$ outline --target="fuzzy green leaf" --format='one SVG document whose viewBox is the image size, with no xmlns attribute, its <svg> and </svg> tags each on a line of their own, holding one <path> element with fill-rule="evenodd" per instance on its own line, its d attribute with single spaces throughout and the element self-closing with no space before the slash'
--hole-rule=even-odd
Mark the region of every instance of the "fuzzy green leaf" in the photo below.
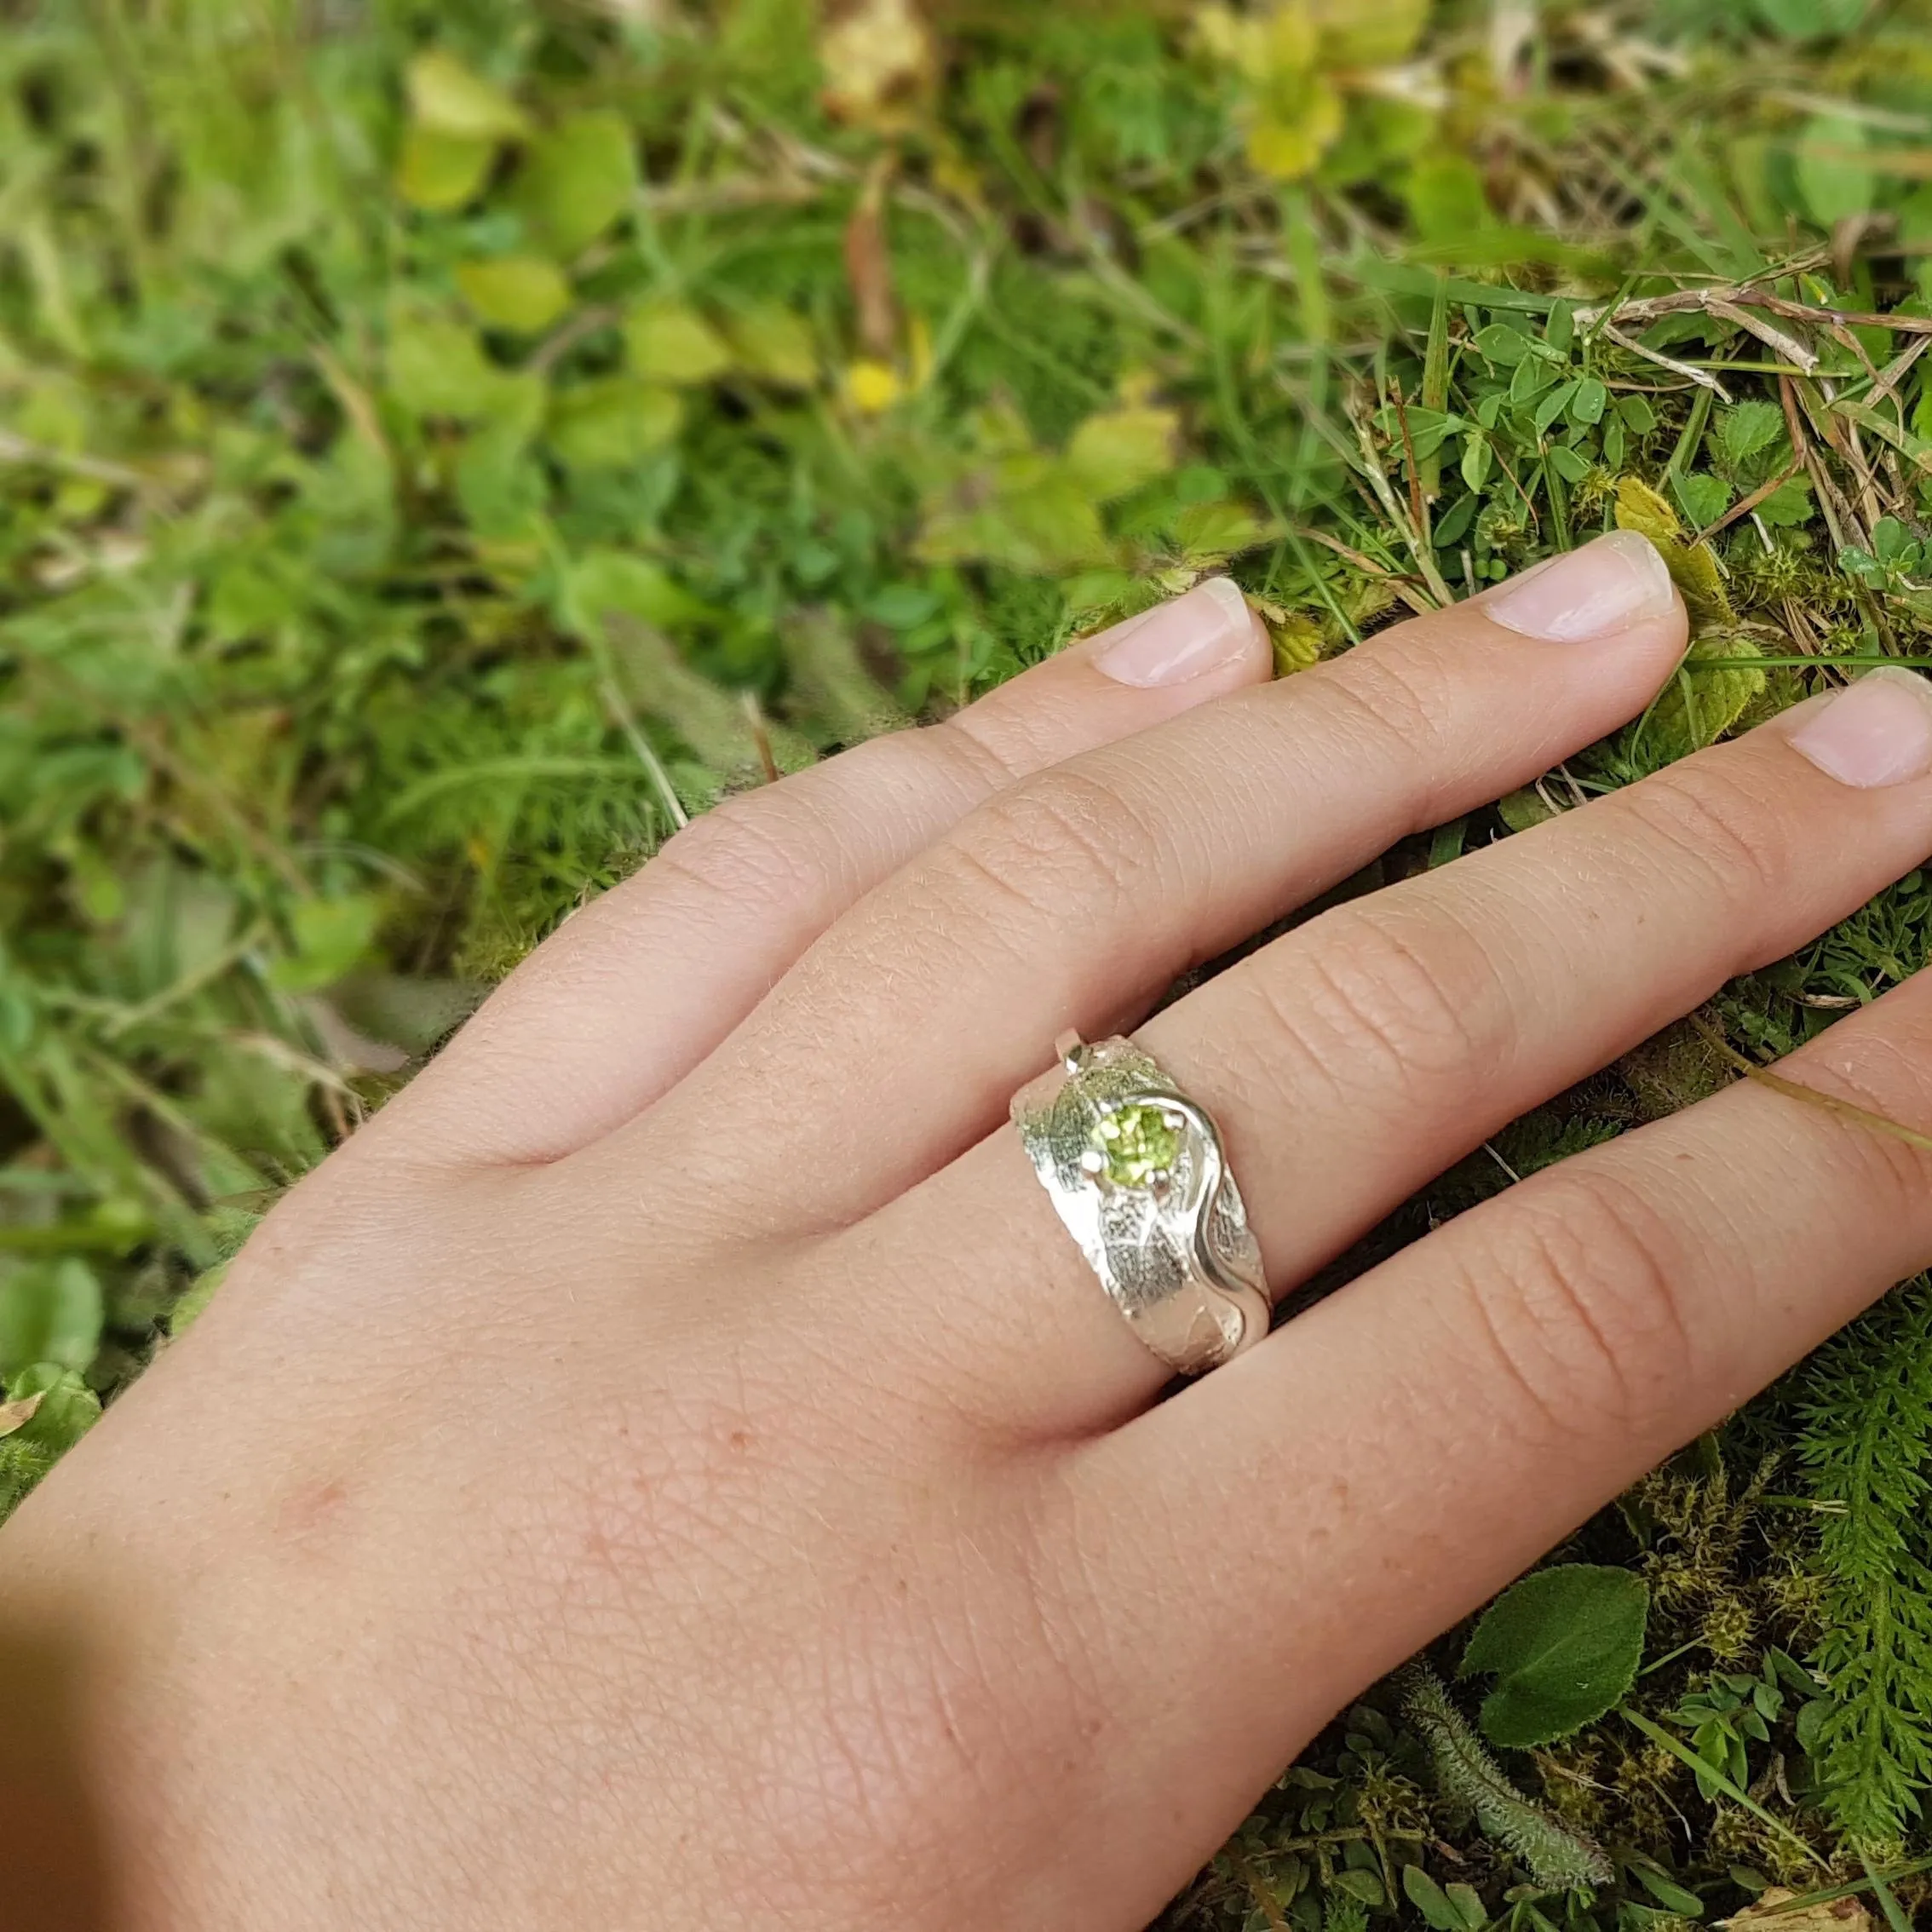
<svg viewBox="0 0 1932 1932">
<path fill-rule="evenodd" d="M 1605 1566 L 1564 1565 L 1533 1573 L 1509 1589 L 1485 1612 L 1465 1650 L 1458 1675 L 1493 1674 L 1498 1679 L 1480 1714 L 1484 1734 L 1498 1745 L 1521 1749 L 1567 1736 L 1611 1710 L 1630 1688 L 1641 1660 L 1648 1603 L 1647 1585 L 1630 1572 Z"/>
</svg>

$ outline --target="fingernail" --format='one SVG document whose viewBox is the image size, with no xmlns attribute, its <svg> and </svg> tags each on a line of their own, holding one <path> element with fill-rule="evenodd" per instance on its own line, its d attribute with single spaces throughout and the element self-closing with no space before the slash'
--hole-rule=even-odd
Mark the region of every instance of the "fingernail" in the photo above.
<svg viewBox="0 0 1932 1932">
<path fill-rule="evenodd" d="M 1609 635 L 1670 613 L 1675 600 L 1670 575 L 1661 555 L 1647 538 L 1634 532 L 1620 531 L 1601 537 L 1581 549 L 1545 562 L 1484 599 L 1481 607 L 1492 622 L 1521 634 L 1552 641 L 1584 641 Z"/>
<path fill-rule="evenodd" d="M 1204 581 L 1182 596 L 1116 626 L 1096 640 L 1093 663 L 1103 675 L 1118 682 L 1136 687 L 1165 686 L 1188 681 L 1256 650 L 1255 625 L 1243 594 L 1229 578 L 1219 577 Z"/>
<path fill-rule="evenodd" d="M 1879 788 L 1919 778 L 1932 771 L 1932 683 L 1907 669 L 1887 666 L 1871 670 L 1829 700 L 1790 738 L 1791 745 L 1830 777 L 1857 788 Z"/>
</svg>

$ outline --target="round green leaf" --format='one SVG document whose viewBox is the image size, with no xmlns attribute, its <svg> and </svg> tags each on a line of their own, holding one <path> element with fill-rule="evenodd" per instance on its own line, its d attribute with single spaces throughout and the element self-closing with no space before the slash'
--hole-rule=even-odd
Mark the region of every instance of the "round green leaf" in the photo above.
<svg viewBox="0 0 1932 1932">
<path fill-rule="evenodd" d="M 724 372 L 733 363 L 730 348 L 704 319 L 687 304 L 656 299 L 641 305 L 625 319 L 624 336 L 630 365 L 637 374 L 654 382 L 681 386 L 703 383 Z"/>
<path fill-rule="evenodd" d="M 1479 1714 L 1482 1730 L 1494 1744 L 1524 1749 L 1567 1736 L 1611 1710 L 1628 1692 L 1641 1661 L 1647 1612 L 1647 1590 L 1640 1577 L 1619 1567 L 1563 1564 L 1527 1577 L 1495 1601 L 1480 1620 L 1461 1662 L 1460 1676 L 1493 1674 L 1498 1681 Z"/>
<path fill-rule="evenodd" d="M 516 204 L 532 234 L 562 258 L 572 258 L 610 227 L 629 207 L 636 186 L 636 166 L 631 132 L 621 116 L 607 110 L 572 115 L 540 139 L 529 153 L 516 187 Z"/>
<path fill-rule="evenodd" d="M 517 333 L 535 334 L 549 327 L 571 304 L 572 292 L 568 281 L 553 262 L 538 256 L 516 256 L 463 262 L 456 270 L 456 281 L 469 308 L 487 325 Z"/>
<path fill-rule="evenodd" d="M 425 212 L 450 212 L 467 205 L 481 189 L 490 172 L 499 144 L 492 138 L 449 134 L 417 123 L 408 129 L 397 166 L 396 187 L 405 203 Z"/>
<path fill-rule="evenodd" d="M 683 417 L 676 393 L 619 376 L 582 384 L 556 397 L 549 432 L 549 446 L 568 466 L 588 470 L 623 469 L 633 465 L 676 437 Z"/>
</svg>

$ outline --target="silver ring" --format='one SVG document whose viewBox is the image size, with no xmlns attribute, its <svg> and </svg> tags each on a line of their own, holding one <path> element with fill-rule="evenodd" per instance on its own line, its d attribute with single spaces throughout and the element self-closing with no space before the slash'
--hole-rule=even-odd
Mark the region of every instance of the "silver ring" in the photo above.
<svg viewBox="0 0 1932 1932">
<path fill-rule="evenodd" d="M 1123 1038 L 1088 1044 L 1070 1032 L 1055 1043 L 1061 1065 L 1022 1088 L 1011 1102 L 1012 1118 L 1056 1212 L 1130 1327 L 1155 1355 L 1177 1372 L 1192 1375 L 1221 1365 L 1266 1334 L 1271 1313 L 1261 1257 L 1215 1123 L 1143 1050 Z"/>
</svg>

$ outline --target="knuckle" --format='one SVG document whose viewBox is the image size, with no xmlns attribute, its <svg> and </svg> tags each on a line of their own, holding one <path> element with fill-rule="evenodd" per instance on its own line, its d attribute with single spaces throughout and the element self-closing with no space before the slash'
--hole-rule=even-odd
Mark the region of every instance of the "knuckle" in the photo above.
<svg viewBox="0 0 1932 1932">
<path fill-rule="evenodd" d="M 663 878 L 667 873 L 693 885 L 702 892 L 737 901 L 766 899 L 775 893 L 790 898 L 815 871 L 812 842 L 792 836 L 787 814 L 778 809 L 779 794 L 776 791 L 728 796 L 678 831 L 653 857 L 641 877 Z"/>
<path fill-rule="evenodd" d="M 1309 926 L 1310 942 L 1291 982 L 1264 974 L 1275 1016 L 1313 1058 L 1359 1089 L 1365 1049 L 1376 1055 L 1394 1074 L 1402 1094 L 1441 1075 L 1465 1078 L 1472 1062 L 1493 1056 L 1501 1045 L 1495 1018 L 1504 1003 L 1496 968 L 1475 935 L 1450 917 L 1435 918 L 1423 938 L 1411 937 L 1400 917 L 1368 906 L 1343 907 Z"/>
<path fill-rule="evenodd" d="M 1127 793 L 1098 777 L 1068 768 L 998 794 L 980 808 L 942 851 L 970 877 L 975 895 L 989 883 L 1002 898 L 1016 899 L 1031 912 L 1062 918 L 1069 904 L 1078 904 L 1086 917 L 1104 917 L 1129 900 L 1164 870 L 1165 834 L 1141 813 Z"/>
<path fill-rule="evenodd" d="M 1440 766 L 1443 745 L 1442 722 L 1451 710 L 1440 673 L 1413 649 L 1371 643 L 1352 651 L 1335 663 L 1332 674 L 1318 687 L 1330 707 L 1340 715 L 1334 722 L 1387 762 L 1405 784 L 1420 792 L 1429 773 Z M 1295 680 L 1283 687 L 1292 691 Z"/>
<path fill-rule="evenodd" d="M 1693 758 L 1640 783 L 1621 795 L 1624 806 L 1646 835 L 1685 857 L 1714 882 L 1728 900 L 1745 900 L 1781 890 L 1789 871 L 1777 805 L 1750 785 L 1727 759 Z"/>
<path fill-rule="evenodd" d="M 1573 1435 L 1601 1429 L 1607 1422 L 1629 1425 L 1669 1406 L 1689 1356 L 1689 1337 L 1679 1295 L 1685 1262 L 1670 1227 L 1636 1189 L 1601 1171 L 1581 1168 L 1508 1204 L 1481 1260 L 1465 1272 L 1465 1291 L 1503 1375 L 1544 1435 Z"/>
</svg>

